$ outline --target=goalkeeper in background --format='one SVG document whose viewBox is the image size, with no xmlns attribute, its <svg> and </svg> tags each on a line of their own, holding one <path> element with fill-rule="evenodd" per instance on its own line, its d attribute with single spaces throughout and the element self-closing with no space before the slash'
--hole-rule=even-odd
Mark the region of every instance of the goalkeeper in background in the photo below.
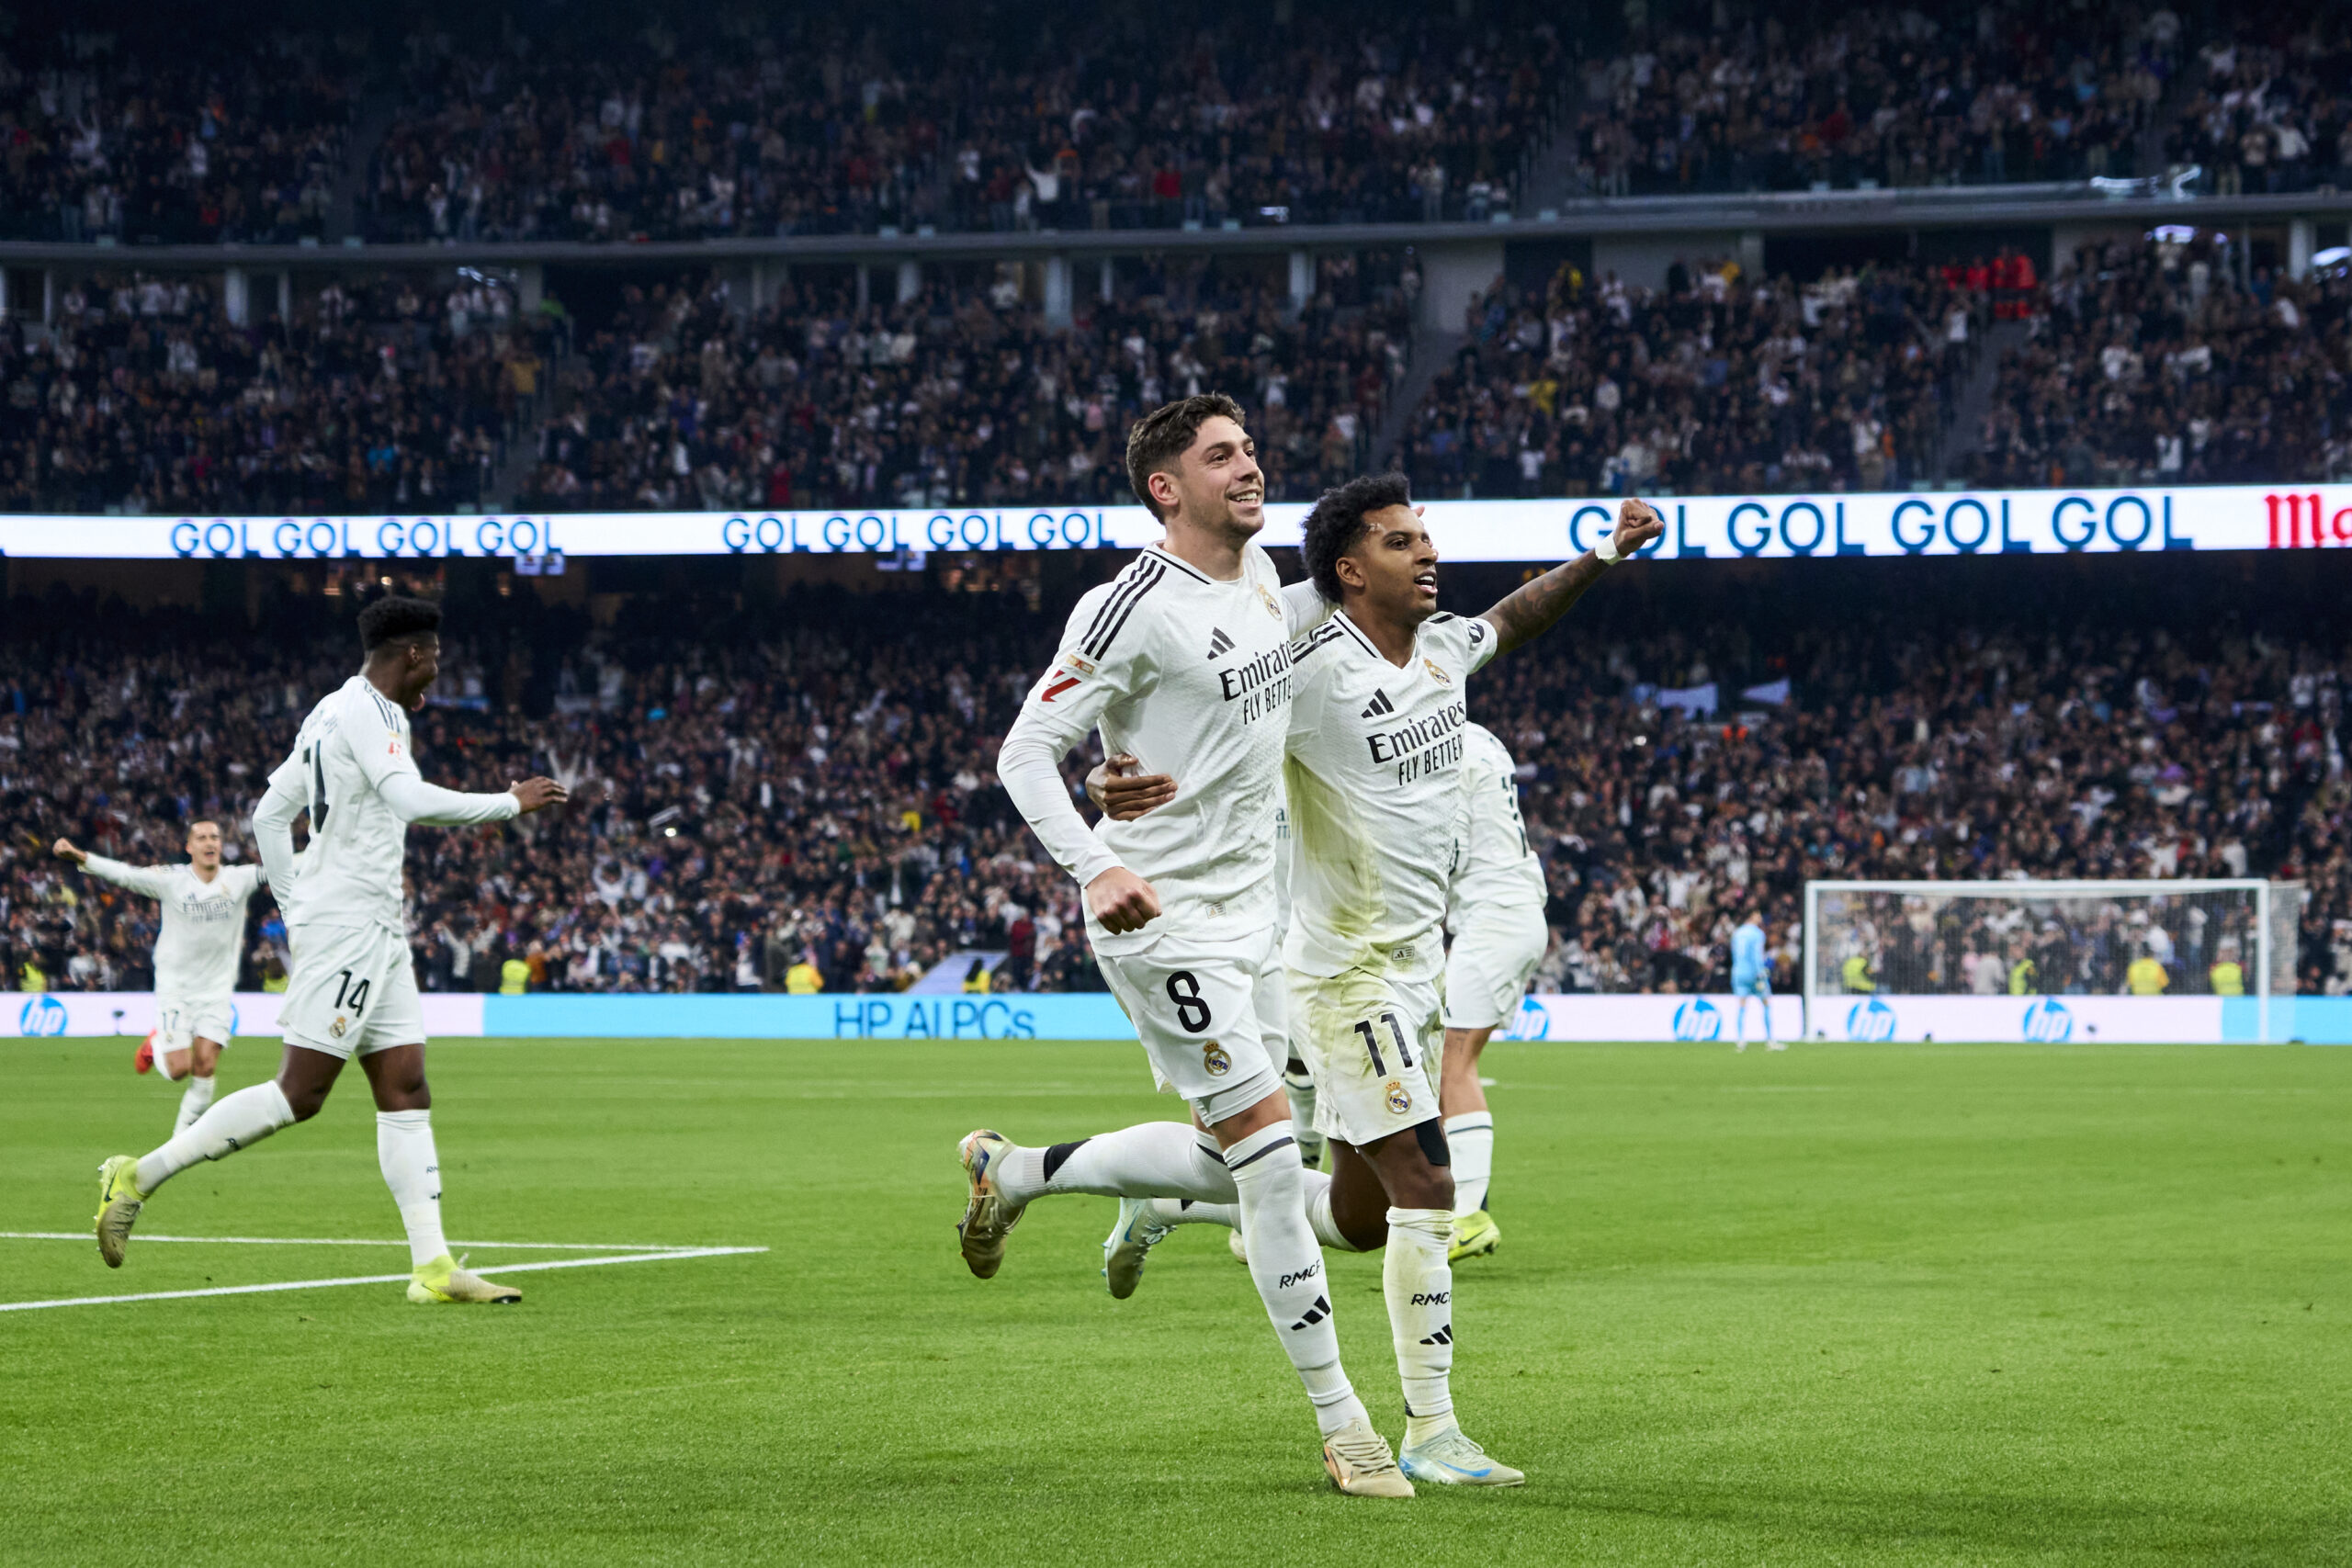
<svg viewBox="0 0 2352 1568">
<path fill-rule="evenodd" d="M 1771 964 L 1757 900 L 1751 899 L 1731 937 L 1732 988 L 1736 1014 L 1736 1051 L 1746 1051 L 1747 1002 L 1752 998 L 1758 1000 L 1762 1016 L 1762 1033 L 1768 1050 L 1785 1050 L 1785 1045 L 1773 1038 L 1770 1010 Z"/>
</svg>

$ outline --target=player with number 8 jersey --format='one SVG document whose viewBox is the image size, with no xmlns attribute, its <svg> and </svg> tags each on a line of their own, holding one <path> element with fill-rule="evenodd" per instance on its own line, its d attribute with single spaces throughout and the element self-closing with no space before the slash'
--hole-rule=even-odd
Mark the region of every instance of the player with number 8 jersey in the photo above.
<svg viewBox="0 0 2352 1568">
<path fill-rule="evenodd" d="M 982 1280 L 999 1272 L 1006 1236 L 1031 1201 L 1063 1192 L 1235 1204 L 1260 1300 L 1316 1411 L 1327 1471 L 1345 1493 L 1401 1497 L 1412 1493 L 1341 1370 L 1329 1284 L 1305 1201 L 1305 1173 L 1280 1076 L 1288 1054 L 1279 1016 L 1275 858 L 1289 705 L 1292 626 L 1274 567 L 1254 537 L 1262 529 L 1264 481 L 1237 404 L 1213 393 L 1164 406 L 1136 423 L 1128 442 L 1128 479 L 1168 536 L 1079 602 L 1055 659 L 1032 689 L 999 754 L 998 773 L 1040 841 L 1082 889 L 1088 936 L 1113 992 L 1135 1025 L 1158 1084 L 1187 1100 L 1195 1122 L 1159 1122 L 1037 1147 L 1019 1145 L 990 1129 L 975 1130 L 958 1147 L 969 1194 L 956 1231 L 967 1268 Z M 1058 768 L 1062 758 L 1099 728 L 1104 749 L 1182 783 L 1168 805 L 1136 820 L 1084 825 Z M 1114 1238 L 1103 1264 L 1114 1297 L 1131 1294 L 1149 1243 L 1122 1248 Z"/>
</svg>

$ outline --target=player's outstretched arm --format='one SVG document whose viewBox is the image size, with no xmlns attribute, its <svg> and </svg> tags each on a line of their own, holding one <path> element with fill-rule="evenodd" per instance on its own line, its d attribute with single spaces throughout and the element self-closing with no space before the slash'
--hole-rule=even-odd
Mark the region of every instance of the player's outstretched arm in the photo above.
<svg viewBox="0 0 2352 1568">
<path fill-rule="evenodd" d="M 1663 534 L 1663 519 L 1652 509 L 1635 498 L 1622 502 L 1617 526 L 1606 545 L 1607 554 L 1589 549 L 1575 560 L 1550 570 L 1498 602 L 1483 617 L 1496 628 L 1498 656 L 1542 635 L 1567 612 L 1609 566 L 1645 547 Z"/>
<path fill-rule="evenodd" d="M 503 793 L 471 793 L 453 791 L 426 783 L 412 771 L 389 771 L 376 782 L 379 795 L 405 823 L 430 826 L 460 826 L 505 820 L 568 800 L 568 793 L 558 782 L 543 777 L 517 783 Z"/>
<path fill-rule="evenodd" d="M 152 897 L 163 897 L 168 894 L 170 868 L 160 866 L 136 866 L 82 850 L 62 837 L 53 847 L 54 853 L 77 864 L 85 874 L 113 883 L 130 891 Z"/>
</svg>

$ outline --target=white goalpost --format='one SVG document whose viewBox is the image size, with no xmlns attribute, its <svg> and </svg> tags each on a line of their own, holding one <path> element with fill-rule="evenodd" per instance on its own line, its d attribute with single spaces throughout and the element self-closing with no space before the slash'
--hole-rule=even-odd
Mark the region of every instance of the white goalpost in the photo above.
<svg viewBox="0 0 2352 1568">
<path fill-rule="evenodd" d="M 2072 881 L 1813 881 L 1804 886 L 1802 991 L 1808 1038 L 1878 1039 L 1941 1037 L 2023 1040 L 2271 1038 L 2270 998 L 2292 993 L 2300 886 L 2250 878 Z"/>
</svg>

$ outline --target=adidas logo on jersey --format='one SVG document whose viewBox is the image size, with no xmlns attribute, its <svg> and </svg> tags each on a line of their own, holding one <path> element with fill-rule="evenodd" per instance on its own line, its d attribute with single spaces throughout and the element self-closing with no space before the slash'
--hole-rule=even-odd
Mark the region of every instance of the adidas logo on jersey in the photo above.
<svg viewBox="0 0 2352 1568">
<path fill-rule="evenodd" d="M 1223 656 L 1231 650 L 1234 645 L 1232 639 L 1220 628 L 1213 627 L 1213 637 L 1207 658 L 1213 660 Z"/>
<path fill-rule="evenodd" d="M 1376 689 L 1373 700 L 1362 712 L 1362 717 L 1374 718 L 1395 713 L 1395 705 L 1384 689 Z"/>
</svg>

